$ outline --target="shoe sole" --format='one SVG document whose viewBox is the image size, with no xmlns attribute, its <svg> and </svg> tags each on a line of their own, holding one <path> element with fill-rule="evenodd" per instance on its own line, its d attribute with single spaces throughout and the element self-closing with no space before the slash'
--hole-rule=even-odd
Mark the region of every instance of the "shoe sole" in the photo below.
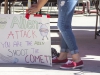
<svg viewBox="0 0 100 75">
<path fill-rule="evenodd" d="M 78 70 L 83 68 L 84 65 L 80 65 L 80 66 L 68 68 L 64 67 L 60 67 L 60 69 L 74 69 Z"/>
</svg>

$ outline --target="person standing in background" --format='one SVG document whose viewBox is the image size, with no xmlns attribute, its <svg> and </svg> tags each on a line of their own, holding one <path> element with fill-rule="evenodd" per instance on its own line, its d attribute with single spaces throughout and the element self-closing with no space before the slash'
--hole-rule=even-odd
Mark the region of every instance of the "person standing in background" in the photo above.
<svg viewBox="0 0 100 75">
<path fill-rule="evenodd" d="M 66 63 L 62 65 L 59 67 L 62 69 L 72 69 L 83 67 L 83 61 L 82 61 L 80 56 L 79 53 L 78 47 L 77 47 L 74 35 L 72 31 L 71 25 L 72 19 L 72 18 L 76 4 L 77 4 L 78 0 L 58 0 L 58 5 L 57 3 L 59 12 L 58 15 L 58 25 L 57 25 L 60 31 L 62 36 L 61 45 L 61 50 L 60 55 L 59 57 L 55 57 L 52 59 L 52 63 Z M 41 8 L 46 4 L 48 0 L 38 0 L 37 4 L 34 4 L 29 8 L 27 13 L 32 14 L 36 13 L 36 12 L 40 11 Z M 67 56 L 69 52 L 70 52 L 72 56 L 72 60 L 68 60 Z"/>
</svg>

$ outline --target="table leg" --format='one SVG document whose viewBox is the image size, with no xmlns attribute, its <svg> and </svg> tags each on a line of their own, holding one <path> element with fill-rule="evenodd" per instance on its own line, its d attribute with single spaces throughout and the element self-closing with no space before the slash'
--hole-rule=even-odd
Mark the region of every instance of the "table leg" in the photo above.
<svg viewBox="0 0 100 75">
<path fill-rule="evenodd" d="M 5 0 L 4 12 L 4 14 L 8 14 L 8 0 Z"/>
</svg>

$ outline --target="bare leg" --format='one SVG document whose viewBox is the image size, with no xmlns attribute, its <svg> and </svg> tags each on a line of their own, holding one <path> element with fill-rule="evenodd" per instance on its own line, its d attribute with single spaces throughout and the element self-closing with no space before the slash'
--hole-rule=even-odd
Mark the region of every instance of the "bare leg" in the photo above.
<svg viewBox="0 0 100 75">
<path fill-rule="evenodd" d="M 81 59 L 78 53 L 77 54 L 73 54 L 72 56 L 72 60 L 75 62 L 77 62 L 81 61 Z"/>
<path fill-rule="evenodd" d="M 68 54 L 67 52 L 61 52 L 59 58 L 58 56 L 58 60 L 63 60 L 67 58 Z M 76 62 L 82 61 L 81 60 L 81 59 L 78 53 L 77 54 L 73 54 L 72 56 L 72 60 Z"/>
<path fill-rule="evenodd" d="M 61 52 L 59 58 L 58 56 L 58 60 L 63 60 L 67 58 L 68 53 L 66 52 Z"/>
</svg>

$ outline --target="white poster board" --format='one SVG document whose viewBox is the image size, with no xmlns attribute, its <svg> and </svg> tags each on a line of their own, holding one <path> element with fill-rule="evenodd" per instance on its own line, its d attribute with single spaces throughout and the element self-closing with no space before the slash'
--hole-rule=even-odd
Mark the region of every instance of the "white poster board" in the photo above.
<svg viewBox="0 0 100 75">
<path fill-rule="evenodd" d="M 42 15 L 42 17 L 34 17 L 32 14 L 28 20 L 27 18 L 26 20 L 25 15 L 18 15 L 6 14 L 2 15 L 4 14 L 0 15 L 0 63 L 12 63 L 29 64 L 38 64 L 52 66 L 51 48 L 51 44 L 50 31 L 50 26 L 49 19 L 46 15 Z"/>
</svg>

